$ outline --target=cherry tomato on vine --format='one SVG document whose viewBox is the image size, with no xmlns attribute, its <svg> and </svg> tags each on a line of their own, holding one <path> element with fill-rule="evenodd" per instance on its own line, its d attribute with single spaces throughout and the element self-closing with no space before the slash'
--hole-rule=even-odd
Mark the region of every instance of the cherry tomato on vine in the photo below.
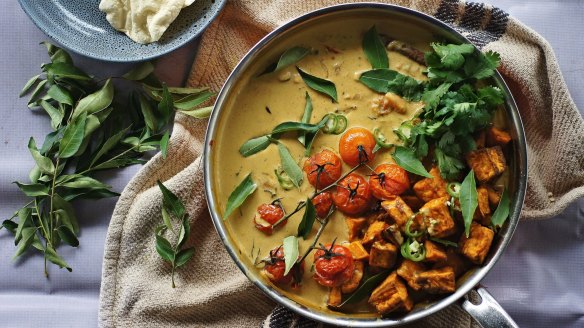
<svg viewBox="0 0 584 328">
<path fill-rule="evenodd" d="M 287 275 L 284 275 L 285 271 L 284 251 L 282 247 L 278 247 L 270 251 L 269 259 L 264 260 L 265 265 L 263 269 L 264 274 L 271 281 L 276 284 L 287 285 L 291 283 L 296 284 L 299 282 L 304 272 L 304 262 L 294 265 Z"/>
<path fill-rule="evenodd" d="M 330 192 L 324 192 L 320 194 L 313 198 L 312 202 L 316 209 L 317 216 L 320 218 L 325 218 L 329 212 L 333 204 L 333 200 Z"/>
<path fill-rule="evenodd" d="M 341 175 L 341 170 L 342 168 L 339 156 L 329 150 L 325 149 L 320 152 L 314 154 L 306 160 L 303 169 L 307 175 L 309 183 L 319 189 L 325 188 L 337 180 Z"/>
<path fill-rule="evenodd" d="M 372 133 L 367 129 L 359 127 L 354 127 L 347 130 L 340 139 L 339 144 L 339 152 L 343 161 L 349 165 L 354 166 L 364 162 L 368 162 L 373 160 L 375 156 L 373 152 L 376 142 Z"/>
<path fill-rule="evenodd" d="M 370 187 L 366 179 L 360 175 L 353 173 L 350 174 L 338 183 L 335 194 L 333 196 L 333 201 L 339 210 L 346 214 L 353 215 L 359 214 L 365 211 L 369 208 L 371 197 Z"/>
<path fill-rule="evenodd" d="M 334 243 L 326 245 L 318 250 L 314 255 L 314 266 L 315 270 L 314 279 L 321 285 L 329 287 L 337 287 L 350 280 L 354 272 L 354 264 L 352 255 L 349 249 L 340 245 L 334 245 Z"/>
<path fill-rule="evenodd" d="M 273 230 L 273 224 L 280 220 L 284 216 L 284 212 L 280 205 L 274 204 L 261 204 L 257 209 L 256 213 L 254 217 L 254 221 L 256 228 L 263 232 L 267 234 L 272 234 Z M 288 222 L 285 220 L 278 225 L 282 226 Z"/>
<path fill-rule="evenodd" d="M 371 191 L 374 197 L 378 199 L 388 199 L 396 195 L 400 195 L 408 189 L 410 184 L 407 172 L 399 166 L 395 164 L 381 164 L 375 168 L 374 172 L 369 179 L 369 183 Z"/>
</svg>

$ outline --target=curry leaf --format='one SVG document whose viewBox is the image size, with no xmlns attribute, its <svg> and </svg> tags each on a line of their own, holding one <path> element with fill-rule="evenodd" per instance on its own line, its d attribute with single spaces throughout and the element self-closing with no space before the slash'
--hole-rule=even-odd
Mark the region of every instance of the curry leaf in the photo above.
<svg viewBox="0 0 584 328">
<path fill-rule="evenodd" d="M 231 215 L 233 211 L 239 207 L 247 198 L 250 195 L 257 189 L 257 184 L 253 181 L 250 172 L 242 181 L 233 191 L 230 195 L 227 202 L 226 208 L 223 215 L 223 219 L 225 220 Z"/>
<path fill-rule="evenodd" d="M 132 69 L 123 75 L 122 77 L 128 80 L 137 81 L 143 80 L 144 79 L 151 74 L 154 70 L 154 66 L 152 62 L 147 61 L 140 64 L 136 66 Z"/>
<path fill-rule="evenodd" d="M 459 199 L 464 222 L 465 230 L 465 234 L 467 238 L 469 236 L 470 230 L 471 225 L 475 211 L 478 205 L 478 198 L 475 179 L 474 172 L 472 169 L 465 178 L 461 184 L 460 197 Z"/>
<path fill-rule="evenodd" d="M 272 131 L 272 135 L 274 138 L 278 137 L 282 133 L 298 131 L 301 132 L 315 132 L 319 129 L 318 125 L 299 122 L 283 122 L 275 127 Z"/>
<path fill-rule="evenodd" d="M 84 72 L 70 63 L 64 62 L 54 62 L 56 63 L 46 64 L 44 67 L 47 73 L 62 78 L 69 78 L 69 79 L 85 81 L 91 80 L 91 78 Z"/>
<path fill-rule="evenodd" d="M 285 270 L 284 275 L 288 274 L 296 262 L 298 258 L 299 253 L 298 246 L 298 239 L 294 236 L 289 236 L 283 239 L 283 246 L 285 266 Z"/>
<path fill-rule="evenodd" d="M 299 188 L 303 180 L 303 173 L 297 162 L 293 159 L 289 151 L 285 145 L 281 143 L 278 143 L 278 148 L 282 166 L 283 169 L 288 175 L 292 180 L 293 184 L 298 188 Z"/>
<path fill-rule="evenodd" d="M 170 138 L 170 135 L 168 131 L 166 131 L 162 137 L 160 141 L 160 148 L 163 159 L 166 159 L 167 155 L 169 138 Z"/>
<path fill-rule="evenodd" d="M 177 253 L 175 260 L 175 267 L 180 267 L 187 263 L 192 257 L 194 254 L 195 250 L 192 246 L 191 248 L 187 248 L 182 250 Z"/>
<path fill-rule="evenodd" d="M 492 225 L 495 227 L 501 227 L 508 217 L 509 216 L 510 204 L 509 194 L 507 189 L 505 189 L 502 194 L 497 208 L 493 214 L 491 218 Z"/>
<path fill-rule="evenodd" d="M 387 52 L 380 37 L 378 33 L 375 25 L 365 33 L 362 44 L 363 49 L 373 69 L 382 68 L 389 68 L 389 62 Z"/>
<path fill-rule="evenodd" d="M 297 233 L 298 237 L 302 237 L 305 241 L 308 237 L 308 236 L 312 230 L 316 217 L 316 209 L 309 197 L 306 201 L 306 206 L 304 214 L 302 219 L 298 227 L 298 231 Z"/>
<path fill-rule="evenodd" d="M 25 227 L 27 228 L 23 228 L 21 233 L 22 237 L 19 242 L 18 245 L 17 250 L 13 258 L 16 258 L 24 253 L 32 244 L 33 243 L 35 234 L 36 234 L 37 228 L 33 227 Z"/>
<path fill-rule="evenodd" d="M 47 94 L 49 96 L 53 99 L 60 103 L 63 103 L 68 105 L 73 106 L 73 100 L 69 91 L 62 87 L 56 84 L 54 85 L 53 85 L 48 89 Z"/>
<path fill-rule="evenodd" d="M 56 108 L 46 101 L 45 100 L 41 100 L 40 104 L 43 109 L 47 112 L 51 119 L 51 127 L 56 130 L 61 123 L 64 117 L 64 112 L 57 108 Z"/>
<path fill-rule="evenodd" d="M 67 126 L 64 132 L 63 137 L 59 145 L 59 149 L 58 156 L 61 158 L 68 158 L 76 154 L 80 147 L 83 142 L 84 135 L 86 122 L 87 118 L 87 113 L 84 112 L 81 116 L 72 123 Z"/>
<path fill-rule="evenodd" d="M 33 76 L 24 86 L 19 95 L 19 97 L 22 97 L 28 93 L 34 84 L 36 84 L 39 80 L 40 75 L 35 75 L 37 76 Z"/>
<path fill-rule="evenodd" d="M 259 152 L 267 148 L 272 142 L 270 137 L 266 135 L 259 137 L 250 139 L 243 144 L 240 148 L 239 151 L 242 156 L 247 157 Z"/>
<path fill-rule="evenodd" d="M 73 247 L 78 247 L 79 243 L 78 239 L 77 238 L 73 232 L 67 226 L 63 225 L 57 228 L 57 232 L 59 236 L 64 242 Z"/>
<path fill-rule="evenodd" d="M 174 262 L 174 255 L 175 257 L 174 251 L 170 243 L 167 239 L 162 236 L 158 235 L 155 236 L 156 240 L 156 249 L 159 255 L 165 260 L 166 260 L 170 262 Z"/>
<path fill-rule="evenodd" d="M 174 107 L 180 110 L 189 111 L 194 109 L 198 106 L 211 98 L 216 93 L 207 90 L 201 91 L 203 92 L 188 95 L 181 99 L 174 101 Z"/>
<path fill-rule="evenodd" d="M 163 84 L 163 89 L 162 98 L 159 104 L 158 105 L 158 109 L 165 119 L 167 119 L 170 117 L 174 107 L 173 99 L 170 93 L 166 84 Z"/>
<path fill-rule="evenodd" d="M 306 72 L 302 70 L 296 66 L 296 68 L 306 85 L 316 91 L 324 94 L 330 97 L 334 102 L 338 102 L 337 97 L 337 92 L 336 87 L 334 83 L 328 80 L 317 77 Z"/>
<path fill-rule="evenodd" d="M 47 196 L 49 192 L 49 188 L 46 186 L 42 184 L 38 183 L 29 184 L 25 184 L 18 182 L 14 182 L 20 189 L 24 194 L 31 197 L 42 196 Z"/>
<path fill-rule="evenodd" d="M 313 109 L 312 101 L 310 95 L 306 91 L 305 96 L 306 103 L 303 115 L 301 119 L 301 123 L 309 124 Z M 306 146 L 306 132 L 302 131 L 299 134 L 298 138 L 299 142 L 305 146 Z"/>
<path fill-rule="evenodd" d="M 67 271 L 72 272 L 71 268 L 65 261 L 62 257 L 58 255 L 54 249 L 48 246 L 45 250 L 45 255 L 46 259 L 55 264 L 61 268 L 65 268 Z"/>
<path fill-rule="evenodd" d="M 128 127 L 124 129 L 113 135 L 106 140 L 93 157 L 91 161 L 90 166 L 92 166 L 104 155 L 116 146 L 120 141 L 122 137 L 126 134 L 130 127 Z"/>
<path fill-rule="evenodd" d="M 178 218 L 182 218 L 185 214 L 186 210 L 183 204 L 176 195 L 169 190 L 159 181 L 157 181 L 159 187 L 163 196 L 163 206 L 169 210 L 171 214 Z"/>
<path fill-rule="evenodd" d="M 390 271 L 383 271 L 379 273 L 370 277 L 366 280 L 358 287 L 356 291 L 349 295 L 338 307 L 342 307 L 348 304 L 353 304 L 357 303 L 366 298 L 370 296 L 373 291 L 388 275 Z"/>
<path fill-rule="evenodd" d="M 302 47 L 297 46 L 286 50 L 280 57 L 277 62 L 271 64 L 262 74 L 272 73 L 286 67 L 299 61 L 303 58 L 310 53 L 310 50 Z"/>
<path fill-rule="evenodd" d="M 29 227 L 32 220 L 32 209 L 30 208 L 25 208 L 27 207 L 20 209 L 17 214 L 19 222 L 15 231 L 15 245 L 17 245 L 20 240 L 22 236 L 22 231 L 25 227 Z"/>
<path fill-rule="evenodd" d="M 55 173 L 55 167 L 53 163 L 50 158 L 43 156 L 38 150 L 34 138 L 31 137 L 29 140 L 28 147 L 30 152 L 32 156 L 39 168 L 41 172 L 47 174 L 51 174 L 51 175 Z"/>
<path fill-rule="evenodd" d="M 209 107 L 197 108 L 199 109 L 184 110 L 180 110 L 180 112 L 187 115 L 195 118 L 202 119 L 210 117 L 211 114 L 214 107 L 212 106 L 207 106 Z"/>
<path fill-rule="evenodd" d="M 375 91 L 382 93 L 393 92 L 407 99 L 416 101 L 420 99 L 424 90 L 424 83 L 420 82 L 413 78 L 389 69 L 372 69 L 374 70 L 367 71 L 361 74 L 359 81 Z"/>
<path fill-rule="evenodd" d="M 404 169 L 409 172 L 422 176 L 429 178 L 434 178 L 424 167 L 422 163 L 415 155 L 414 151 L 408 148 L 401 146 L 396 146 L 392 157 L 397 164 Z"/>
<path fill-rule="evenodd" d="M 98 112 L 108 107 L 112 103 L 114 95 L 114 88 L 110 78 L 105 83 L 102 88 L 94 93 L 88 95 L 80 100 L 74 110 L 72 115 L 72 119 L 75 119 L 81 115 L 85 113 L 88 115 Z"/>
</svg>

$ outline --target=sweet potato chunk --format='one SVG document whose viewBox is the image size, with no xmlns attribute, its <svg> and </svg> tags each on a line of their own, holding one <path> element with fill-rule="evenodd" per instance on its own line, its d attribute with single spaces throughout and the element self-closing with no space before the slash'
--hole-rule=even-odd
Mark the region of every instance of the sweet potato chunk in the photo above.
<svg viewBox="0 0 584 328">
<path fill-rule="evenodd" d="M 374 241 L 378 240 L 382 240 L 382 232 L 390 226 L 385 222 L 381 221 L 376 221 L 369 225 L 369 226 L 362 240 L 362 244 L 367 246 L 372 244 Z"/>
<path fill-rule="evenodd" d="M 412 289 L 418 291 L 422 287 L 416 281 L 419 273 L 424 271 L 425 269 L 424 265 L 420 263 L 405 259 L 401 264 L 396 271 L 399 276 L 403 278 Z"/>
<path fill-rule="evenodd" d="M 381 202 L 381 206 L 400 228 L 402 230 L 407 222 L 414 214 L 410 207 L 405 203 L 401 197 L 396 196 L 392 199 Z"/>
<path fill-rule="evenodd" d="M 489 196 L 487 188 L 483 186 L 477 187 L 478 205 L 474 215 L 474 219 L 479 221 L 482 225 L 489 225 L 491 217 L 491 211 L 489 201 Z"/>
<path fill-rule="evenodd" d="M 494 231 L 479 224 L 473 223 L 470 229 L 469 239 L 463 234 L 459 243 L 462 254 L 476 264 L 482 264 L 489 250 L 494 237 Z"/>
<path fill-rule="evenodd" d="M 396 261 L 397 255 L 398 250 L 396 246 L 390 243 L 376 241 L 372 246 L 370 251 L 369 262 L 369 266 L 388 269 L 394 266 Z"/>
<path fill-rule="evenodd" d="M 412 195 L 404 195 L 400 197 L 402 198 L 402 200 L 412 209 L 410 210 L 416 211 L 420 209 L 423 206 L 424 202 L 416 196 Z"/>
<path fill-rule="evenodd" d="M 501 194 L 493 188 L 487 185 L 489 204 L 490 202 L 491 207 L 496 208 L 500 202 Z"/>
<path fill-rule="evenodd" d="M 421 290 L 431 294 L 435 294 L 450 293 L 455 291 L 455 274 L 453 268 L 446 266 L 443 268 L 425 271 L 418 274 L 416 280 L 416 284 L 421 285 Z"/>
<path fill-rule="evenodd" d="M 394 271 L 373 291 L 369 299 L 369 303 L 376 308 L 379 313 L 383 315 L 395 311 L 402 311 L 409 312 L 413 307 L 413 300 L 409 297 L 407 289 L 405 285 Z"/>
<path fill-rule="evenodd" d="M 349 217 L 345 219 L 345 220 L 348 230 L 348 235 L 349 241 L 353 241 L 359 238 L 361 234 L 361 232 L 365 226 L 366 222 L 367 222 L 365 218 L 351 218 Z"/>
<path fill-rule="evenodd" d="M 433 268 L 436 269 L 441 268 L 446 266 L 451 267 L 454 271 L 456 277 L 458 277 L 467 271 L 471 266 L 468 260 L 464 257 L 460 255 L 454 249 L 450 248 L 446 252 L 447 258 L 445 262 L 439 262 L 435 264 Z"/>
<path fill-rule="evenodd" d="M 364 273 L 364 263 L 361 261 L 356 261 L 354 262 L 355 266 L 354 272 L 350 280 L 341 285 L 341 290 L 343 294 L 346 294 L 351 293 L 357 289 L 358 288 Z"/>
<path fill-rule="evenodd" d="M 438 167 L 433 167 L 429 173 L 435 178 L 426 178 L 421 180 L 414 184 L 413 189 L 415 193 L 422 201 L 427 202 L 433 199 L 441 197 L 448 196 L 446 185 L 446 181 L 442 179 Z"/>
<path fill-rule="evenodd" d="M 423 216 L 424 223 L 427 228 L 428 234 L 433 237 L 440 238 L 448 237 L 449 236 L 456 232 L 456 227 L 453 218 L 451 217 L 447 203 L 449 201 L 448 197 L 442 197 L 440 198 L 434 199 L 426 203 L 420 210 Z"/>
<path fill-rule="evenodd" d="M 495 127 L 492 127 L 488 129 L 486 142 L 487 141 L 487 146 L 499 146 L 503 147 L 511 141 L 511 136 L 506 132 Z"/>
<path fill-rule="evenodd" d="M 426 251 L 426 255 L 425 260 L 431 262 L 441 262 L 446 260 L 447 258 L 446 252 L 444 251 L 442 247 L 441 247 L 435 243 L 429 240 L 424 241 L 424 246 Z"/>
<path fill-rule="evenodd" d="M 342 300 L 341 287 L 332 287 L 329 291 L 329 296 L 328 298 L 327 305 L 331 307 L 339 307 L 342 302 Z"/>
<path fill-rule="evenodd" d="M 358 260 L 363 260 L 369 258 L 369 254 L 360 241 L 353 241 L 347 246 L 351 252 L 353 259 Z"/>
<path fill-rule="evenodd" d="M 505 169 L 505 159 L 502 150 L 498 145 L 494 147 L 479 149 L 469 152 L 466 157 L 467 163 L 474 171 L 476 177 L 480 182 L 485 183 L 500 175 Z"/>
</svg>

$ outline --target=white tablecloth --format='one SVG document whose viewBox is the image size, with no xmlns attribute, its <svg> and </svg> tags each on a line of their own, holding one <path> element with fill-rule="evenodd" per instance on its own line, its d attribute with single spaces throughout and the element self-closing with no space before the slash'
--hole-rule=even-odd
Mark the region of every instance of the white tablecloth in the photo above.
<svg viewBox="0 0 584 328">
<path fill-rule="evenodd" d="M 483 283 L 522 327 L 584 327 L 584 198 L 556 218 L 538 222 L 522 222 L 505 254 Z M 28 255 L 16 261 L 12 260 L 15 249 L 12 236 L 0 230 L 0 327 L 96 327 L 102 259 L 107 227 L 116 199 L 80 202 L 77 207 L 82 232 L 79 249 L 64 247 L 58 249 L 74 270 L 71 274 L 50 265 L 50 279 L 44 279 L 42 258 L 37 255 Z M 38 73 L 40 64 L 48 60 L 44 47 L 37 44 L 47 38 L 27 17 L 15 1 L 5 1 L 0 12 L 0 94 L 2 99 L 0 129 L 0 218 L 7 218 L 24 202 L 24 198 L 12 181 L 26 181 L 33 162 L 25 145 L 31 135 L 40 143 L 50 128 L 47 116 L 26 109 L 26 99 L 18 99 L 17 95 L 28 78 Z M 504 9 L 530 26 L 549 40 L 554 48 L 567 84 L 578 107 L 584 112 L 584 43 L 581 36 L 584 31 L 584 0 L 546 1 L 491 0 L 491 3 Z M 196 47 L 196 43 L 191 43 L 159 60 L 159 75 L 172 85 L 181 85 L 188 71 Z M 126 65 L 101 62 L 75 56 L 75 60 L 89 72 L 97 75 L 114 74 L 125 71 Z M 134 166 L 104 178 L 119 192 L 140 167 Z"/>
</svg>

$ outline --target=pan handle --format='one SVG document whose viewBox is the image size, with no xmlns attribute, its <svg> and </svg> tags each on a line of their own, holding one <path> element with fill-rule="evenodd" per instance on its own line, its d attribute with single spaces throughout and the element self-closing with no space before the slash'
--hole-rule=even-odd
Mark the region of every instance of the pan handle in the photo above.
<svg viewBox="0 0 584 328">
<path fill-rule="evenodd" d="M 484 328 L 517 328 L 519 327 L 505 310 L 500 305 L 486 289 L 482 287 L 478 287 L 476 290 L 482 301 L 476 305 L 467 299 L 461 305 L 463 309 L 467 312 Z"/>
</svg>

